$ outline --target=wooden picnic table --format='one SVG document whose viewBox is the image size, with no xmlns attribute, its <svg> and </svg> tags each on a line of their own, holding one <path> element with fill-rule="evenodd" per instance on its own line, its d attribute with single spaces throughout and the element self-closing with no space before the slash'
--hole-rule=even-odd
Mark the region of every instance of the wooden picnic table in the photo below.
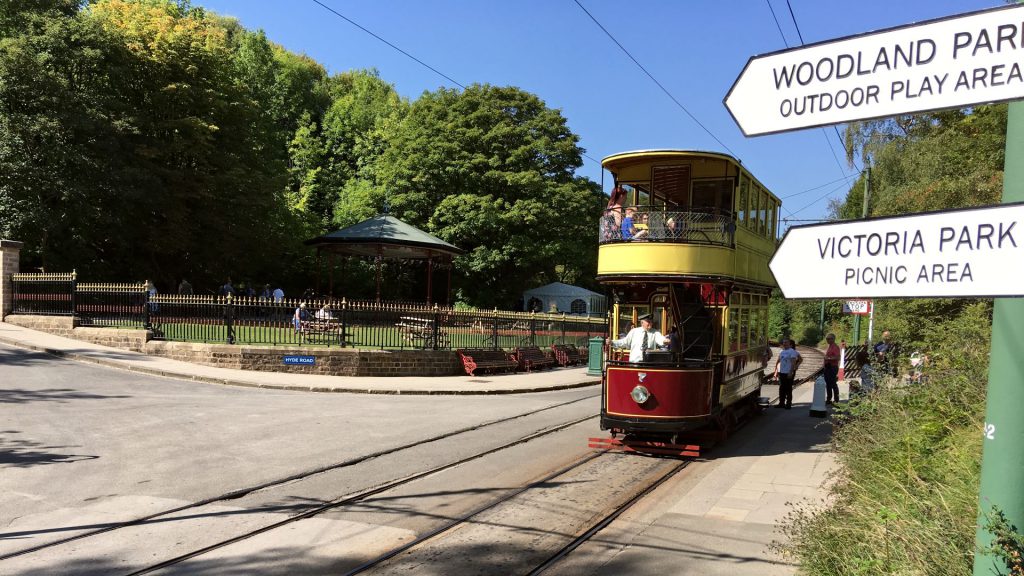
<svg viewBox="0 0 1024 576">
<path fill-rule="evenodd" d="M 342 326 L 340 319 L 336 318 L 313 318 L 301 321 L 300 326 L 302 335 L 304 339 L 315 339 L 318 337 L 323 339 L 340 338 Z"/>
<path fill-rule="evenodd" d="M 434 347 L 434 324 L 433 320 L 425 318 L 409 316 L 402 316 L 396 324 L 404 340 L 422 348 L 430 348 Z M 437 333 L 437 347 L 448 347 L 450 343 L 449 336 L 445 330 L 439 329 Z"/>
</svg>

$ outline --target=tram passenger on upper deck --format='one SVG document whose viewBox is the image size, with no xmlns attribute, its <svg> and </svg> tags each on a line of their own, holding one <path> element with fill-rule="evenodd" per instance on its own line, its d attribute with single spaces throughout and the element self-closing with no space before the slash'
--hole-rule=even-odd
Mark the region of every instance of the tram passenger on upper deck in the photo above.
<svg viewBox="0 0 1024 576">
<path fill-rule="evenodd" d="M 624 240 L 632 240 L 637 232 L 634 222 L 635 210 L 632 206 L 625 209 L 625 216 L 622 221 L 621 226 L 621 238 Z"/>
<path fill-rule="evenodd" d="M 608 241 L 619 238 L 621 234 L 621 226 L 623 218 L 623 209 L 621 203 L 626 194 L 625 190 L 620 186 L 616 186 L 613 190 L 601 222 L 601 241 Z"/>
<path fill-rule="evenodd" d="M 611 341 L 612 345 L 618 348 L 630 348 L 629 362 L 638 363 L 645 360 L 648 349 L 667 345 L 671 340 L 658 331 L 652 329 L 652 314 L 644 314 L 639 317 L 641 325 L 629 331 L 624 338 Z"/>
</svg>

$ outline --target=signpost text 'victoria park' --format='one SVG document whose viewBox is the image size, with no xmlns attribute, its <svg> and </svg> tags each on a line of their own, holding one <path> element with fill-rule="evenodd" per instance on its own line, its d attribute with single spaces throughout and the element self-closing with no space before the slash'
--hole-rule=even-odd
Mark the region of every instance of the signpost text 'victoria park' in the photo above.
<svg viewBox="0 0 1024 576">
<path fill-rule="evenodd" d="M 974 570 L 975 576 L 1007 573 L 1007 566 L 988 552 L 993 537 L 985 527 L 985 514 L 996 506 L 1019 531 L 1024 527 L 1024 423 L 1024 364 L 1018 360 L 1024 337 L 1024 227 L 1024 104 L 1015 102 L 1009 105 L 1002 205 L 997 206 L 790 228 L 770 266 L 786 298 L 951 297 L 995 297 Z M 725 99 L 725 105 L 747 136 L 1024 98 L 1024 6 L 1017 5 L 910 25 L 751 58 Z"/>
<path fill-rule="evenodd" d="M 1011 266 L 1009 262 L 1024 262 L 1024 203 L 948 211 L 790 228 L 769 266 L 787 298 L 975 297 L 1018 296 L 1024 291 L 1024 266 Z"/>
</svg>

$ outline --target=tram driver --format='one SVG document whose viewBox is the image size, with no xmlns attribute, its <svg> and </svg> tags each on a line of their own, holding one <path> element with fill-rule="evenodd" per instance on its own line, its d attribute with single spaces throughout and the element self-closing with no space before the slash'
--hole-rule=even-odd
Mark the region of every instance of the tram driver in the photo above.
<svg viewBox="0 0 1024 576">
<path fill-rule="evenodd" d="M 668 345 L 671 339 L 663 335 L 658 331 L 653 329 L 652 315 L 648 313 L 640 316 L 639 320 L 641 325 L 632 329 L 621 339 L 611 340 L 610 344 L 618 348 L 629 348 L 629 362 L 638 363 L 645 360 L 648 349 Z"/>
</svg>

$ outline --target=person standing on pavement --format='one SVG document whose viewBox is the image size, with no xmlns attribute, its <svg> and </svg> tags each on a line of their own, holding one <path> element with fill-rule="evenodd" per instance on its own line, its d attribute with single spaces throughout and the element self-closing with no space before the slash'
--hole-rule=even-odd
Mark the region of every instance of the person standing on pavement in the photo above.
<svg viewBox="0 0 1024 576">
<path fill-rule="evenodd" d="M 802 362 L 802 357 L 795 348 L 795 341 L 788 339 L 784 339 L 781 344 L 783 348 L 778 357 L 775 366 L 775 377 L 779 383 L 779 408 L 791 409 L 793 385 L 797 368 Z"/>
<path fill-rule="evenodd" d="M 666 345 L 670 340 L 656 330 L 652 330 L 652 314 L 642 314 L 639 318 L 641 326 L 632 329 L 622 338 L 609 342 L 617 348 L 630 348 L 629 362 L 638 363 L 646 360 L 647 349 Z"/>
<path fill-rule="evenodd" d="M 835 334 L 829 333 L 826 337 L 827 346 L 824 360 L 823 375 L 826 385 L 826 405 L 830 405 L 839 401 L 838 379 L 839 363 L 841 354 L 839 346 L 835 342 Z"/>
</svg>

